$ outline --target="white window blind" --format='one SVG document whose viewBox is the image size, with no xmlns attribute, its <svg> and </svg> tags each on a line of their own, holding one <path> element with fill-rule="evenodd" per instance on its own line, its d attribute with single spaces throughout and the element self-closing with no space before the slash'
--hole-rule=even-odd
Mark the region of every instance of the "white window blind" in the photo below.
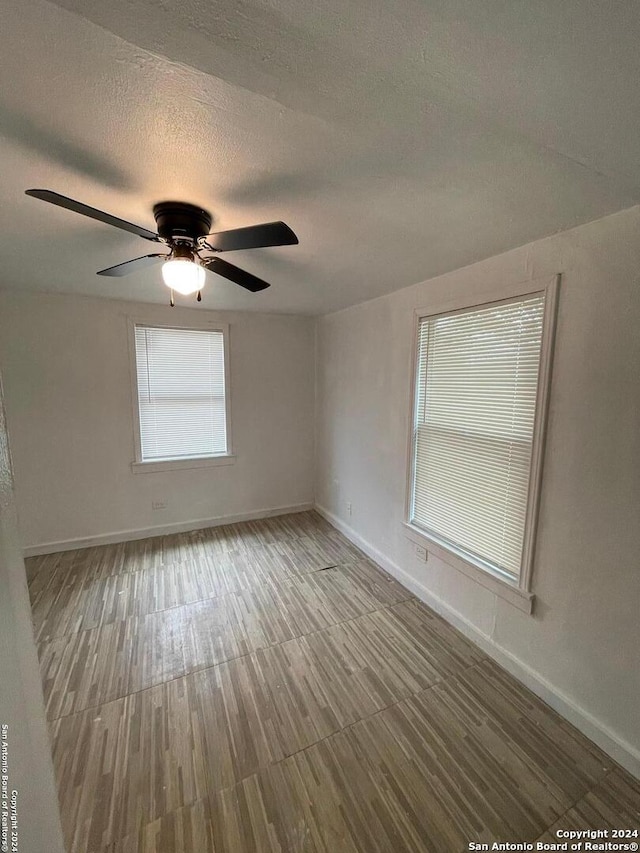
<svg viewBox="0 0 640 853">
<path fill-rule="evenodd" d="M 544 293 L 539 293 L 513 301 L 420 319 L 419 330 L 414 440 L 412 523 L 494 570 L 516 579 L 520 575 L 526 522 L 544 312 Z"/>
<path fill-rule="evenodd" d="M 135 340 L 141 451 L 141 461 L 176 459 L 212 456 L 227 453 L 224 334 L 220 331 L 213 331 L 135 326 Z"/>
</svg>

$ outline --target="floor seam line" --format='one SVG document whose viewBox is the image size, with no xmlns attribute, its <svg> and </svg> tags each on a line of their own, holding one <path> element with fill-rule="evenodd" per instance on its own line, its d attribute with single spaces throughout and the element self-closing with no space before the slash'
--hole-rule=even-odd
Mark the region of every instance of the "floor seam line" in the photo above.
<svg viewBox="0 0 640 853">
<path fill-rule="evenodd" d="M 96 578 L 89 583 L 99 582 L 123 575 L 137 574 L 141 572 L 181 565 L 185 563 L 195 562 L 196 558 L 190 558 L 188 559 L 178 560 L 167 563 L 161 561 L 159 564 L 133 569 L 124 569 L 115 573 Z M 254 545 L 241 549 L 231 549 L 215 555 L 203 555 L 206 557 L 213 556 L 225 558 L 230 554 L 240 554 L 246 551 L 252 551 L 256 548 L 265 547 L 273 547 L 281 543 L 298 541 L 302 538 L 314 538 L 310 535 L 307 537 L 301 537 L 277 541 L 279 542 L 259 545 Z M 69 571 L 73 568 L 73 564 L 69 567 Z M 36 576 L 35 575 L 30 584 L 34 581 Z M 108 546 L 95 546 L 98 547 L 110 547 Z M 52 554 L 42 556 L 54 556 Z M 42 570 L 39 569 L 37 575 Z"/>
<path fill-rule="evenodd" d="M 317 635 L 336 627 L 351 623 L 364 617 L 391 609 L 394 605 L 385 605 L 376 609 L 308 633 L 287 639 L 269 646 L 262 647 L 217 663 L 197 668 L 175 677 L 131 692 L 82 709 L 47 720 L 48 723 L 54 723 L 60 720 L 102 707 L 104 705 L 123 700 L 131 696 L 169 684 L 202 672 L 217 668 L 249 657 L 254 654 L 283 646 L 287 643 Z"/>
<path fill-rule="evenodd" d="M 71 639 L 89 631 L 94 631 L 109 625 L 117 625 L 132 619 L 143 619 L 149 616 L 153 616 L 159 613 L 164 613 L 184 607 L 188 607 L 206 602 L 242 594 L 242 592 L 249 592 L 256 587 L 249 587 L 238 590 L 225 592 L 217 595 L 199 599 L 185 603 L 175 605 L 141 614 L 132 614 L 120 620 L 116 620 L 112 622 L 105 622 L 89 628 L 83 628 L 78 631 L 67 634 L 60 634 L 44 639 L 36 639 L 37 645 L 51 643 L 55 641 L 67 638 Z M 295 578 L 290 579 L 295 583 L 305 579 L 306 575 L 314 574 L 324 569 L 317 569 Z M 329 568 L 336 568 L 346 564 L 337 564 Z M 399 603 L 409 599 L 402 599 Z"/>
<path fill-rule="evenodd" d="M 605 781 L 612 772 L 615 772 L 613 767 L 606 771 L 601 779 L 594 785 L 590 787 L 572 803 L 567 808 L 564 812 L 560 815 L 550 824 L 545 829 L 535 840 L 535 842 L 539 841 L 542 836 L 550 830 L 553 826 L 564 818 L 572 809 L 576 807 L 579 802 L 591 793 Z"/>
<path fill-rule="evenodd" d="M 302 536 L 285 538 L 271 543 L 263 543 L 247 546 L 241 549 L 232 549 L 222 552 L 221 556 L 224 557 L 229 554 L 243 553 L 245 551 L 251 551 L 257 548 L 271 547 L 275 547 L 280 544 L 299 541 L 300 539 L 313 538 L 318 535 L 322 535 L 331 538 L 330 534 L 318 531 L 315 533 L 308 533 Z M 169 563 L 160 563 L 159 565 L 119 572 L 113 575 L 108 575 L 103 578 L 97 578 L 96 581 L 104 580 L 124 574 L 135 574 L 144 571 L 176 565 L 194 561 L 186 559 Z M 146 541 L 144 540 L 126 540 L 121 543 L 112 543 L 103 545 L 91 546 L 89 547 L 112 547 L 112 545 L 127 544 L 131 541 Z M 52 556 L 57 553 L 69 553 L 67 552 L 52 552 L 51 554 L 39 555 L 41 557 L 47 557 Z M 40 567 L 27 586 L 29 587 L 41 570 Z M 26 559 L 38 559 L 38 556 L 25 558 Z M 164 534 L 166 536 L 179 535 L 181 534 Z M 204 530 L 215 529 L 217 528 L 202 528 Z M 350 542 L 350 547 L 358 547 L 351 544 Z M 365 555 L 366 559 L 370 559 Z"/>
<path fill-rule="evenodd" d="M 239 590 L 232 590 L 181 604 L 172 605 L 168 607 L 155 610 L 140 615 L 132 614 L 124 619 L 99 624 L 90 628 L 83 628 L 78 631 L 67 634 L 60 634 L 44 639 L 35 639 L 38 644 L 52 642 L 57 639 L 76 636 L 87 631 L 95 630 L 109 624 L 118 624 L 128 619 L 137 618 L 144 618 L 155 614 L 188 606 L 232 595 L 240 594 L 244 591 L 251 591 L 254 587 L 246 587 Z M 293 583 L 305 580 L 307 576 L 323 571 L 328 568 L 340 568 L 354 561 L 346 560 L 330 566 L 312 570 L 290 578 Z M 154 569 L 142 569 L 129 572 L 125 572 L 120 575 L 111 575 L 104 579 L 100 579 L 90 582 L 90 584 L 99 583 L 112 577 L 118 577 L 124 574 L 136 574 Z M 414 597 L 412 593 L 396 604 Z M 32 601 L 31 606 L 32 612 L 34 607 L 34 603 Z M 55 600 L 51 606 L 55 606 Z M 161 566 L 155 568 L 165 568 Z"/>
</svg>

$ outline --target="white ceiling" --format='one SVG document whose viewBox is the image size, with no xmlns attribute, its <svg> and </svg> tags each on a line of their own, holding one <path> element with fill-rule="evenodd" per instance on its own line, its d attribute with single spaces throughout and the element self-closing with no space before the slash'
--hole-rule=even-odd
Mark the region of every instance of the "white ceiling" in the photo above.
<svg viewBox="0 0 640 853">
<path fill-rule="evenodd" d="M 113 280 L 95 277 L 96 270 L 148 252 L 150 243 L 22 195 L 27 187 L 47 187 L 153 229 L 152 204 L 176 198 L 211 209 L 218 230 L 282 218 L 298 233 L 301 245 L 226 254 L 225 258 L 272 282 L 272 288 L 256 296 L 212 275 L 203 295 L 205 307 L 307 313 L 334 311 L 640 202 L 640 4 L 633 0 L 350 0 L 20 0 L 3 0 L 0 9 L 0 242 L 2 287 L 77 293 L 145 301 L 166 301 L 159 269 Z"/>
</svg>

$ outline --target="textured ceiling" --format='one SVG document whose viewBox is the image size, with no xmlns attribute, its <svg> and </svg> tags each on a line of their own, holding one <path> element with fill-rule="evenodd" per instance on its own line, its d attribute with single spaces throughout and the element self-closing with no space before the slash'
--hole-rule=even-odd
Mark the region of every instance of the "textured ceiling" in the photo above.
<svg viewBox="0 0 640 853">
<path fill-rule="evenodd" d="M 219 229 L 283 218 L 299 235 L 301 245 L 226 254 L 227 259 L 272 282 L 272 288 L 254 296 L 212 275 L 203 294 L 205 307 L 312 313 L 336 310 L 640 202 L 640 4 L 635 0 L 535 0 L 221 0 L 4 0 L 0 6 L 0 242 L 2 287 L 77 293 L 145 301 L 167 300 L 158 269 L 115 280 L 96 278 L 95 270 L 150 251 L 147 242 L 22 195 L 27 187 L 47 187 L 153 229 L 152 203 L 175 198 L 211 209 Z"/>
</svg>

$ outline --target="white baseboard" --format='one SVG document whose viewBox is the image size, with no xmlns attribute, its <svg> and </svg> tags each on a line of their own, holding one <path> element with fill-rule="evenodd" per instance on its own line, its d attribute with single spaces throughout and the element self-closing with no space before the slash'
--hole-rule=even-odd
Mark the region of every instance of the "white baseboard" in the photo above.
<svg viewBox="0 0 640 853">
<path fill-rule="evenodd" d="M 548 681 L 544 677 L 476 627 L 397 564 L 363 538 L 351 527 L 323 506 L 316 504 L 314 509 L 375 562 L 478 646 L 519 681 L 560 714 L 634 776 L 640 779 L 640 751 L 610 729 Z"/>
<path fill-rule="evenodd" d="M 310 510 L 314 508 L 314 503 L 305 503 L 289 506 L 256 510 L 243 513 L 167 524 L 138 529 L 123 530 L 88 537 L 44 543 L 23 548 L 23 557 L 29 557 L 108 544 L 112 544 L 174 533 L 186 532 L 196 530 L 244 521 L 254 520 Z"/>
</svg>

